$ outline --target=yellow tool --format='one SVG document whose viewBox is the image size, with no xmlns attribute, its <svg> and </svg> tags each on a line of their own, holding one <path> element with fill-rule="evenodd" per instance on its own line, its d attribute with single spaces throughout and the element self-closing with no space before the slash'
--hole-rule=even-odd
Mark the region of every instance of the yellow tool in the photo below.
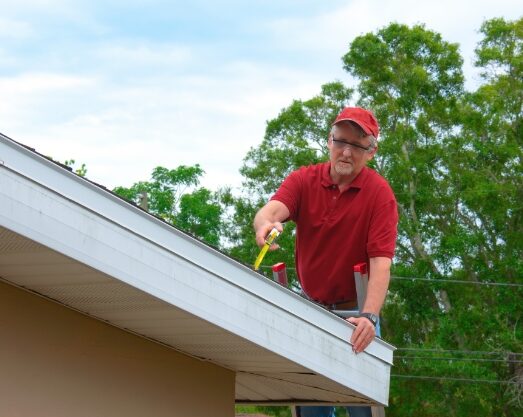
<svg viewBox="0 0 523 417">
<path fill-rule="evenodd" d="M 271 245 L 280 234 L 280 232 L 275 228 L 273 228 L 267 236 L 265 240 L 264 246 L 261 248 L 260 252 L 255 261 L 254 266 L 254 270 L 258 270 L 261 263 L 264 257 Z"/>
</svg>

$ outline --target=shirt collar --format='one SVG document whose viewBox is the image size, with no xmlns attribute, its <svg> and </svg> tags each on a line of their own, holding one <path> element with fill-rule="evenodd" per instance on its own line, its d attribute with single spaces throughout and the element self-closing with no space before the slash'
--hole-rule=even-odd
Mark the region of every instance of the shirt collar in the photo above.
<svg viewBox="0 0 523 417">
<path fill-rule="evenodd" d="M 332 180 L 330 173 L 331 162 L 326 162 L 322 168 L 321 179 L 321 185 L 327 188 L 336 185 Z M 364 166 L 358 176 L 353 180 L 348 189 L 352 188 L 361 189 L 364 185 L 368 172 L 369 168 L 366 166 Z"/>
</svg>

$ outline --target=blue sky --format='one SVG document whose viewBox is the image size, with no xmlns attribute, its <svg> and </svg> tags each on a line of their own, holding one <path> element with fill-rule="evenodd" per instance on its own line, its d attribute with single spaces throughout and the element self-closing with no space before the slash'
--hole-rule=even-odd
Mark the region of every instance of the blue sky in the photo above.
<svg viewBox="0 0 523 417">
<path fill-rule="evenodd" d="M 88 178 L 110 187 L 147 179 L 155 165 L 170 167 L 199 163 L 207 173 L 201 184 L 214 189 L 224 184 L 240 186 L 238 170 L 248 149 L 260 143 L 263 137 L 266 121 L 273 118 L 294 99 L 307 99 L 318 93 L 322 84 L 338 79 L 350 84 L 351 80 L 341 67 L 341 59 L 353 37 L 381 28 L 393 21 L 409 24 L 425 23 L 428 28 L 440 32 L 447 41 L 460 43 L 468 87 L 474 86 L 478 78 L 471 64 L 480 25 L 486 19 L 499 16 L 514 20 L 522 15 L 519 0 L 460 2 L 446 0 L 425 2 L 408 0 L 328 1 L 290 0 L 268 1 L 136 1 L 0 0 L 0 132 L 59 160 L 73 158 L 88 165 Z"/>
</svg>

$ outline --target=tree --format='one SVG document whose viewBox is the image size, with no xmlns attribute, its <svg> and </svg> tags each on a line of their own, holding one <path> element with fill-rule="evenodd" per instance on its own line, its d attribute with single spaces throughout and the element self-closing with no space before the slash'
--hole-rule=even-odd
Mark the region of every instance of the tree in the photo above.
<svg viewBox="0 0 523 417">
<path fill-rule="evenodd" d="M 251 196 L 264 199 L 274 192 L 284 178 L 291 172 L 301 166 L 315 163 L 325 160 L 328 154 L 326 146 L 328 136 L 332 122 L 341 109 L 346 106 L 352 94 L 352 89 L 345 86 L 340 82 L 333 82 L 321 86 L 321 94 L 306 101 L 296 100 L 279 114 L 277 118 L 268 122 L 264 138 L 260 146 L 256 148 L 251 148 L 247 154 L 240 172 L 245 177 L 244 186 Z"/>
<path fill-rule="evenodd" d="M 206 242 L 215 246 L 219 246 L 220 242 L 221 230 L 222 223 L 221 219 L 222 209 L 218 200 L 211 191 L 205 188 L 199 188 L 193 192 L 182 195 L 180 199 L 180 211 L 174 223 L 183 230 L 187 231 L 200 238 Z"/>
<path fill-rule="evenodd" d="M 222 209 L 217 195 L 205 188 L 193 189 L 199 185 L 199 180 L 204 172 L 198 164 L 194 166 L 181 166 L 170 170 L 160 166 L 153 169 L 151 181 L 142 181 L 134 184 L 130 187 L 116 187 L 113 191 L 123 197 L 146 209 L 153 214 L 212 245 L 219 246 L 222 224 Z M 144 198 L 147 202 L 146 207 L 144 207 Z"/>
<path fill-rule="evenodd" d="M 279 114 L 277 118 L 268 122 L 264 138 L 259 147 L 250 149 L 245 158 L 240 171 L 244 178 L 242 196 L 228 200 L 234 214 L 227 228 L 231 243 L 230 254 L 252 265 L 258 251 L 254 238 L 252 223 L 256 211 L 265 203 L 285 177 L 292 171 L 303 165 L 311 164 L 326 160 L 328 154 L 326 145 L 331 123 L 342 108 L 348 103 L 352 90 L 339 82 L 332 82 L 322 86 L 320 95 L 306 101 L 296 100 Z M 272 265 L 277 262 L 285 262 L 288 267 L 288 276 L 292 285 L 297 285 L 294 267 L 294 237 L 295 229 L 293 224 L 288 224 L 278 240 L 281 249 L 267 255 L 264 261 L 265 266 Z M 266 267 L 261 270 L 269 276 L 270 270 Z"/>
<path fill-rule="evenodd" d="M 476 50 L 476 64 L 482 71 L 483 84 L 475 91 L 465 96 L 462 105 L 462 132 L 449 145 L 452 162 L 449 166 L 449 176 L 456 189 L 456 211 L 459 216 L 462 233 L 468 237 L 464 241 L 461 276 L 479 282 L 494 280 L 510 284 L 521 284 L 523 275 L 523 170 L 522 165 L 523 147 L 523 122 L 522 115 L 523 93 L 523 18 L 509 23 L 503 19 L 494 19 L 484 22 L 481 28 L 483 37 Z M 523 352 L 523 308 L 520 301 L 522 292 L 509 287 L 503 287 L 498 290 L 476 291 L 468 297 L 471 302 L 482 303 L 482 309 L 486 311 L 481 331 L 470 331 L 469 340 L 485 340 L 492 349 L 502 352 L 506 362 L 497 367 L 495 374 L 497 379 L 511 382 L 505 389 L 498 390 L 495 401 L 502 405 L 503 415 L 515 415 L 515 407 L 523 407 L 523 367 L 511 352 Z"/>
<path fill-rule="evenodd" d="M 444 42 L 439 35 L 420 26 L 409 27 L 393 23 L 376 34 L 368 34 L 355 39 L 343 59 L 345 69 L 359 80 L 360 104 L 374 109 L 382 130 L 375 162 L 377 170 L 389 180 L 397 197 L 401 218 L 398 257 L 403 265 L 409 265 L 412 273 L 440 275 L 446 270 L 442 258 L 438 264 L 431 253 L 428 243 L 440 239 L 439 219 L 447 216 L 444 204 L 434 204 L 434 193 L 445 194 L 438 186 L 444 166 L 443 141 L 450 131 L 457 126 L 457 102 L 463 90 L 462 60 L 458 52 L 458 45 Z"/>
<path fill-rule="evenodd" d="M 185 192 L 191 187 L 198 186 L 200 177 L 205 173 L 198 164 L 194 166 L 186 166 L 182 165 L 174 169 L 170 170 L 160 166 L 153 169 L 151 181 L 142 181 L 134 184 L 128 188 L 120 186 L 115 188 L 113 191 L 139 205 L 143 193 L 147 194 L 148 210 L 167 221 L 174 223 L 179 210 L 180 199 Z"/>
<path fill-rule="evenodd" d="M 504 330 L 506 325 L 512 330 L 521 316 L 521 309 L 516 297 L 484 287 L 447 285 L 438 283 L 439 278 L 456 279 L 479 283 L 508 275 L 521 277 L 520 259 L 515 256 L 514 228 L 502 226 L 503 218 L 514 220 L 513 226 L 521 223 L 517 217 L 509 214 L 517 210 L 515 189 L 521 189 L 521 173 L 512 168 L 521 158 L 521 147 L 508 153 L 504 144 L 486 149 L 478 131 L 470 132 L 483 121 L 483 134 L 502 142 L 496 120 L 516 121 L 512 127 L 503 122 L 503 128 L 517 135 L 517 114 L 521 115 L 521 86 L 502 75 L 504 68 L 519 80 L 508 56 L 518 50 L 516 36 L 498 20 L 485 22 L 481 30 L 486 36 L 478 50 L 478 65 L 489 65 L 491 75 L 495 59 L 496 85 L 484 85 L 475 94 L 464 94 L 460 58 L 456 46 L 443 42 L 440 36 L 419 26 L 411 28 L 394 24 L 374 34 L 369 34 L 355 40 L 344 58 L 345 68 L 359 79 L 360 103 L 375 108 L 384 131 L 376 164 L 394 188 L 402 215 L 396 273 L 434 278 L 434 285 L 399 282 L 391 292 L 392 302 L 385 308 L 385 336 L 400 346 L 407 343 L 430 348 L 501 352 L 500 360 L 507 359 L 515 344 Z M 432 415 L 436 414 L 465 415 L 473 409 L 484 415 L 510 415 L 510 408 L 502 406 L 508 402 L 503 385 L 476 384 L 468 386 L 447 380 L 449 376 L 460 376 L 470 380 L 507 381 L 509 365 L 481 360 L 466 362 L 459 356 L 451 361 L 440 355 L 436 358 L 425 355 L 421 358 L 409 355 L 398 364 L 399 374 L 441 376 L 438 381 L 393 380 L 391 396 L 397 398 L 405 392 L 409 393 L 408 405 L 400 405 L 401 415 Z M 504 94 L 499 81 L 514 89 L 511 94 Z M 417 325 L 400 325 L 405 317 Z M 516 313 L 511 326 L 508 313 Z M 501 95 L 484 94 L 493 90 Z M 503 191 L 508 197 L 497 197 Z"/>
<path fill-rule="evenodd" d="M 484 70 L 484 83 L 476 92 L 464 92 L 462 61 L 457 45 L 444 41 L 440 35 L 420 25 L 411 27 L 395 24 L 354 39 L 343 59 L 344 67 L 357 81 L 358 104 L 375 110 L 382 129 L 378 153 L 372 166 L 388 179 L 396 194 L 401 214 L 397 254 L 393 274 L 405 277 L 422 277 L 431 281 L 395 280 L 392 284 L 382 323 L 385 338 L 401 348 L 421 349 L 401 351 L 394 373 L 401 376 L 392 378 L 390 415 L 415 416 L 449 415 L 458 416 L 470 414 L 512 416 L 521 405 L 521 368 L 514 352 L 522 352 L 521 288 L 491 287 L 483 284 L 493 280 L 522 284 L 521 247 L 521 192 L 521 101 L 522 97 L 521 20 L 515 23 L 493 18 L 482 26 L 483 39 L 477 49 L 477 65 Z M 323 85 L 321 94 L 308 101 L 295 101 L 268 124 L 262 145 L 248 152 L 242 171 L 249 198 L 236 205 L 235 251 L 253 244 L 252 217 L 288 173 L 299 166 L 324 160 L 327 156 L 325 146 L 330 124 L 338 112 L 352 98 L 352 90 L 338 82 Z M 292 265 L 293 239 L 282 242 L 282 255 Z M 490 356 L 462 352 L 485 352 L 496 354 Z M 470 285 L 452 284 L 453 279 Z"/>
</svg>

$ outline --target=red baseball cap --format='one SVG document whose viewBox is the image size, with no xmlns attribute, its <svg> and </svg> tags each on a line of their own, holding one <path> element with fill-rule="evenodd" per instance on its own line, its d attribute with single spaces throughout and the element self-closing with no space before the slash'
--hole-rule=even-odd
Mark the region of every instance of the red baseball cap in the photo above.
<svg viewBox="0 0 523 417">
<path fill-rule="evenodd" d="M 368 110 L 358 107 L 345 107 L 339 114 L 336 118 L 332 125 L 334 125 L 342 121 L 351 121 L 359 125 L 367 135 L 373 135 L 377 140 L 379 133 L 379 126 L 377 120 L 372 112 Z"/>
</svg>

